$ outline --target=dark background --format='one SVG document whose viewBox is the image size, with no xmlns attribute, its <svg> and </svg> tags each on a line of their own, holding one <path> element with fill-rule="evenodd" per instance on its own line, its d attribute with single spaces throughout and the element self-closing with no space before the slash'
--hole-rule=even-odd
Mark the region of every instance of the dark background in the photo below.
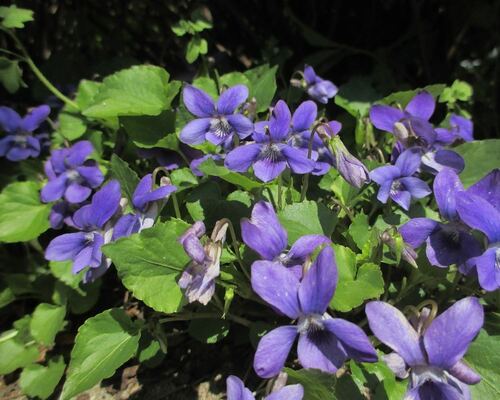
<svg viewBox="0 0 500 400">
<path fill-rule="evenodd" d="M 70 90 L 82 78 L 99 78 L 120 68 L 139 63 L 150 63 L 163 66 L 177 79 L 191 79 L 201 62 L 188 65 L 183 56 L 188 37 L 176 37 L 169 27 L 183 17 L 188 18 L 191 11 L 200 6 L 206 6 L 212 13 L 214 28 L 201 34 L 209 41 L 208 60 L 222 73 L 234 70 L 240 70 L 266 62 L 280 65 L 279 76 L 281 85 L 286 85 L 292 73 L 306 62 L 312 64 L 320 75 L 341 86 L 352 79 L 361 82 L 368 92 L 375 92 L 382 96 L 394 91 L 419 87 L 434 83 L 450 83 L 461 78 L 474 86 L 473 103 L 467 106 L 475 121 L 477 138 L 500 137 L 499 87 L 500 17 L 500 1 L 431 1 L 386 0 L 348 1 L 247 0 L 243 1 L 214 0 L 210 1 L 96 0 L 68 0 L 34 1 L 16 1 L 18 6 L 32 8 L 35 12 L 35 21 L 19 34 L 35 60 L 52 80 L 65 90 Z M 33 89 L 25 89 L 16 95 L 15 102 L 32 105 L 33 100 L 43 100 L 45 95 L 38 85 Z M 30 83 L 29 73 L 25 70 L 25 80 Z"/>
</svg>

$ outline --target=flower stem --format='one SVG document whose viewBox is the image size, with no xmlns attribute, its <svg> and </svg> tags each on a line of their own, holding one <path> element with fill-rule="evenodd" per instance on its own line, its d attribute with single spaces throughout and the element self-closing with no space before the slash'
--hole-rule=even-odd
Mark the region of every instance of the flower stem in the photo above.
<svg viewBox="0 0 500 400">
<path fill-rule="evenodd" d="M 247 278 L 250 282 L 251 279 L 244 265 L 239 248 L 239 243 L 236 237 L 236 234 L 233 226 L 230 220 L 227 220 L 229 230 L 232 242 L 232 246 L 234 250 L 238 263 L 242 272 Z"/>
<path fill-rule="evenodd" d="M 281 210 L 282 208 L 282 178 L 281 173 L 278 177 L 278 209 Z"/>
<path fill-rule="evenodd" d="M 2 29 L 14 42 L 16 46 L 20 51 L 23 57 L 20 59 L 27 64 L 35 75 L 40 81 L 49 91 L 66 104 L 80 111 L 80 109 L 77 103 L 70 99 L 58 90 L 43 74 L 35 64 L 22 44 L 13 31 L 6 29 Z"/>
</svg>

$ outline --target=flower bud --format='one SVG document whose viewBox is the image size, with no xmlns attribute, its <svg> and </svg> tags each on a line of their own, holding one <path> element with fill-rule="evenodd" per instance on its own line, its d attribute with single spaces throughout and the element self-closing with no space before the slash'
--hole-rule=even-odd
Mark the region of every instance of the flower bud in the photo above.
<svg viewBox="0 0 500 400">
<path fill-rule="evenodd" d="M 348 183 L 357 188 L 360 188 L 369 181 L 369 173 L 366 167 L 357 159 L 351 154 L 349 152 L 341 140 L 339 136 L 333 136 L 329 142 L 329 146 L 334 156 L 336 169 L 338 170 L 340 174 Z"/>
</svg>

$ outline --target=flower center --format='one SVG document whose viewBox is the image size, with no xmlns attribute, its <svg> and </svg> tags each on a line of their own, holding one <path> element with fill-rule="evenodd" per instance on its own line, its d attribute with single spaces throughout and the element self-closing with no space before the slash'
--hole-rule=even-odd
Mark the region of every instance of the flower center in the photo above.
<svg viewBox="0 0 500 400">
<path fill-rule="evenodd" d="M 23 148 L 27 147 L 27 136 L 22 134 L 18 134 L 14 136 L 14 140 L 15 144 L 19 147 L 23 147 Z"/>
<path fill-rule="evenodd" d="M 72 182 L 77 181 L 80 179 L 80 175 L 77 170 L 71 169 L 66 172 L 67 179 Z"/>
<path fill-rule="evenodd" d="M 320 331 L 324 330 L 323 320 L 323 316 L 318 314 L 308 314 L 310 315 L 301 316 L 298 321 L 297 328 L 298 332 L 302 334 L 303 333 L 313 334 Z"/>
<path fill-rule="evenodd" d="M 448 379 L 447 372 L 437 367 L 424 365 L 425 366 L 416 366 L 411 369 L 411 386 L 415 387 L 429 381 L 434 382 L 440 382 L 447 383 Z"/>
<path fill-rule="evenodd" d="M 495 268 L 498 270 L 500 270 L 500 247 L 496 249 L 495 256 Z"/>
<path fill-rule="evenodd" d="M 87 234 L 86 232 L 84 237 L 87 245 L 93 242 L 94 241 L 94 237 L 95 233 L 93 232 L 88 232 Z"/>
<path fill-rule="evenodd" d="M 398 180 L 394 180 L 391 185 L 390 193 L 393 195 L 398 194 L 396 193 L 404 189 L 404 185 Z"/>
<path fill-rule="evenodd" d="M 232 127 L 224 116 L 219 116 L 211 119 L 210 124 L 210 131 L 218 137 L 227 137 L 232 131 Z"/>
<path fill-rule="evenodd" d="M 272 162 L 281 161 L 282 157 L 281 151 L 278 145 L 274 143 L 270 143 L 263 147 L 260 154 L 260 158 L 262 159 L 266 159 Z"/>
</svg>

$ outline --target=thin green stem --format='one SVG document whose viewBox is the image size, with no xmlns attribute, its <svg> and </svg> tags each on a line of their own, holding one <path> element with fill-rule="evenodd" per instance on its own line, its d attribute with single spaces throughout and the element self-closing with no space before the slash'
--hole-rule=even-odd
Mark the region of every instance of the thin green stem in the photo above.
<svg viewBox="0 0 500 400">
<path fill-rule="evenodd" d="M 278 209 L 281 210 L 282 208 L 282 178 L 281 173 L 278 177 Z"/>
<path fill-rule="evenodd" d="M 45 86 L 48 90 L 66 104 L 78 110 L 80 109 L 77 103 L 70 99 L 58 90 L 43 74 L 35 64 L 22 44 L 17 37 L 14 32 L 6 29 L 1 29 L 9 35 L 14 42 L 16 46 L 21 52 L 23 56 L 21 59 L 27 64 L 35 75 Z"/>
<path fill-rule="evenodd" d="M 169 317 L 163 318 L 159 320 L 160 323 L 164 323 L 184 321 L 188 321 L 196 319 L 204 319 L 215 318 L 220 319 L 222 314 L 213 312 L 211 313 L 205 312 L 207 313 L 199 313 L 189 312 L 191 313 L 186 313 Z M 234 315 L 227 313 L 226 318 L 246 327 L 249 327 L 252 322 L 244 318 Z"/>
<path fill-rule="evenodd" d="M 234 228 L 230 220 L 227 220 L 229 230 L 232 242 L 232 246 L 239 265 L 242 272 L 247 278 L 250 282 L 251 279 L 244 265 L 239 248 L 239 242 L 238 242 Z"/>
</svg>

